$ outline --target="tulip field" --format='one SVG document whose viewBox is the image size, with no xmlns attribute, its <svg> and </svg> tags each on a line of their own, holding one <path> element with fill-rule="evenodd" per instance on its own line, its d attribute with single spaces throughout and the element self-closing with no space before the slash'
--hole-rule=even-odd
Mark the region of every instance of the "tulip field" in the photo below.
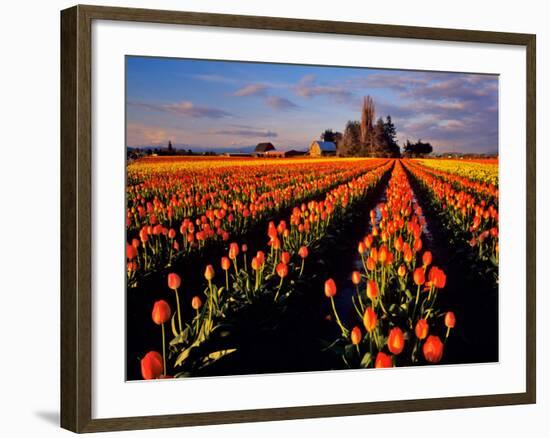
<svg viewBox="0 0 550 438">
<path fill-rule="evenodd" d="M 141 158 L 128 164 L 126 193 L 127 353 L 127 380 L 412 366 L 490 362 L 498 360 L 498 259 L 499 255 L 498 160 L 351 158 L 251 158 L 166 156 Z"/>
</svg>

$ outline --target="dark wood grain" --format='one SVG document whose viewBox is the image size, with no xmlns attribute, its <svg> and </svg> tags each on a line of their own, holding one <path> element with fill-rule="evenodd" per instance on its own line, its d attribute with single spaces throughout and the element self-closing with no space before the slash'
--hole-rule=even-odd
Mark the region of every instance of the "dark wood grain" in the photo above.
<svg viewBox="0 0 550 438">
<path fill-rule="evenodd" d="M 76 6 L 61 12 L 61 427 L 77 432 L 87 432 L 297 419 L 490 406 L 534 403 L 536 399 L 536 183 L 536 62 L 536 40 L 535 35 L 495 32 L 310 20 L 282 18 L 89 6 Z M 109 20 L 318 33 L 463 42 L 518 45 L 526 47 L 527 61 L 526 69 L 527 75 L 527 210 L 527 250 L 526 391 L 522 393 L 478 396 L 297 407 L 122 418 L 92 419 L 92 287 L 92 220 L 91 74 L 91 24 L 93 20 Z"/>
</svg>

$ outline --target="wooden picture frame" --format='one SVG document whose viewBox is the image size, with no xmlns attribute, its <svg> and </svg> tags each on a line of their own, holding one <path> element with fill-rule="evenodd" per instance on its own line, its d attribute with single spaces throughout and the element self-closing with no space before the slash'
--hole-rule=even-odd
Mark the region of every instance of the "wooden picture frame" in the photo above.
<svg viewBox="0 0 550 438">
<path fill-rule="evenodd" d="M 524 34 L 326 21 L 202 13 L 86 6 L 76 6 L 61 12 L 61 426 L 75 432 L 90 432 L 296 419 L 342 416 L 534 403 L 536 399 L 536 252 L 535 241 L 536 191 L 535 102 L 536 80 L 535 73 L 536 35 Z M 527 188 L 526 303 L 526 391 L 522 393 L 344 404 L 170 415 L 101 419 L 92 419 L 92 308 L 91 239 L 92 161 L 91 150 L 92 114 L 91 73 L 92 69 L 91 28 L 93 20 L 106 20 L 287 31 L 395 38 L 402 38 L 524 46 L 526 50 L 526 100 Z"/>
</svg>

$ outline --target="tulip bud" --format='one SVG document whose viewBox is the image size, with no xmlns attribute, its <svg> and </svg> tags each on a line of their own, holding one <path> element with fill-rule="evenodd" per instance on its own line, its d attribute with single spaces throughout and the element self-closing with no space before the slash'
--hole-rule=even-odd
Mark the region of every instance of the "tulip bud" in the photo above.
<svg viewBox="0 0 550 438">
<path fill-rule="evenodd" d="M 378 289 L 376 281 L 372 280 L 368 280 L 367 283 L 366 295 L 372 300 L 378 296 Z"/>
<path fill-rule="evenodd" d="M 456 321 L 455 314 L 451 311 L 447 312 L 445 315 L 444 323 L 445 321 L 445 326 L 450 329 L 455 327 Z"/>
<path fill-rule="evenodd" d="M 353 271 L 352 274 L 351 278 L 354 285 L 358 285 L 361 281 L 361 275 L 359 271 Z"/>
<path fill-rule="evenodd" d="M 432 260 L 432 254 L 430 251 L 426 251 L 423 253 L 422 260 L 423 266 L 427 266 L 431 264 Z"/>
<path fill-rule="evenodd" d="M 363 318 L 363 322 L 366 329 L 370 334 L 376 327 L 377 323 L 377 316 L 372 307 L 368 307 L 365 312 Z"/>
<path fill-rule="evenodd" d="M 298 255 L 303 259 L 307 258 L 308 256 L 308 248 L 306 246 L 301 246 L 298 252 Z"/>
<path fill-rule="evenodd" d="M 201 308 L 203 303 L 202 302 L 201 298 L 199 296 L 195 296 L 192 298 L 191 305 L 194 310 L 197 310 Z"/>
<path fill-rule="evenodd" d="M 351 334 L 351 338 L 352 344 L 357 345 L 359 344 L 362 338 L 362 334 L 360 328 L 356 326 L 352 329 Z"/>
<path fill-rule="evenodd" d="M 212 266 L 212 265 L 209 264 L 205 269 L 204 276 L 207 280 L 207 281 L 211 281 L 214 277 L 215 276 L 215 272 Z"/>
<path fill-rule="evenodd" d="M 181 284 L 181 279 L 179 275 L 175 273 L 172 273 L 168 274 L 168 287 L 173 290 L 175 290 L 179 288 Z"/>
<path fill-rule="evenodd" d="M 335 296 L 337 291 L 337 288 L 335 283 L 333 279 L 327 279 L 325 283 L 324 289 L 326 297 L 330 298 Z"/>
<path fill-rule="evenodd" d="M 222 257 L 221 262 L 221 266 L 223 270 L 227 271 L 230 267 L 231 263 L 228 257 Z"/>
<path fill-rule="evenodd" d="M 424 319 L 419 319 L 415 327 L 415 333 L 418 339 L 422 340 L 426 338 L 428 334 L 429 330 L 429 326 L 426 320 Z"/>
<path fill-rule="evenodd" d="M 419 286 L 423 285 L 425 281 L 425 277 L 424 270 L 421 268 L 417 268 L 414 272 L 413 277 L 414 281 L 417 286 Z"/>
<path fill-rule="evenodd" d="M 160 325 L 166 322 L 170 319 L 171 315 L 171 310 L 169 305 L 165 300 L 160 300 L 155 302 L 153 307 L 152 314 L 152 318 L 156 325 Z"/>
</svg>

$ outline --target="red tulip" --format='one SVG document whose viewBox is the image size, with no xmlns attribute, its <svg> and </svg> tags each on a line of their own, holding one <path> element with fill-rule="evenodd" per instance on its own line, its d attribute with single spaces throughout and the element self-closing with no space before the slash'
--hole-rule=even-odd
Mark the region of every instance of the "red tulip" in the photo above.
<svg viewBox="0 0 550 438">
<path fill-rule="evenodd" d="M 290 261 L 291 255 L 290 257 L 290 253 L 285 251 L 286 252 L 282 252 L 281 257 L 281 262 L 287 265 Z"/>
<path fill-rule="evenodd" d="M 171 310 L 169 305 L 165 300 L 160 300 L 155 302 L 153 307 L 152 314 L 152 318 L 154 322 L 158 325 L 160 325 L 166 322 L 170 319 L 171 315 Z"/>
<path fill-rule="evenodd" d="M 386 354 L 382 352 L 378 352 L 375 362 L 375 368 L 389 368 L 393 367 L 393 364 L 391 356 Z"/>
<path fill-rule="evenodd" d="M 366 295 L 372 300 L 378 296 L 378 290 L 377 283 L 373 280 L 368 280 L 367 283 Z"/>
<path fill-rule="evenodd" d="M 432 260 L 432 253 L 429 251 L 425 251 L 423 254 L 422 258 L 423 266 L 427 266 L 431 264 Z"/>
<path fill-rule="evenodd" d="M 308 256 L 308 248 L 306 246 L 301 246 L 298 252 L 298 255 L 303 259 L 307 258 Z"/>
<path fill-rule="evenodd" d="M 335 283 L 333 279 L 327 279 L 325 283 L 324 289 L 326 297 L 330 298 L 335 296 L 337 291 L 337 288 Z"/>
<path fill-rule="evenodd" d="M 173 290 L 175 290 L 179 288 L 181 284 L 181 279 L 179 275 L 175 273 L 172 273 L 168 274 L 168 287 Z"/>
<path fill-rule="evenodd" d="M 276 271 L 278 276 L 282 279 L 286 277 L 288 274 L 288 266 L 284 263 L 279 263 L 276 267 Z"/>
<path fill-rule="evenodd" d="M 174 239 L 176 237 L 176 233 L 174 229 L 170 229 L 168 233 L 168 237 L 171 239 Z"/>
<path fill-rule="evenodd" d="M 429 330 L 429 326 L 426 320 L 425 319 L 421 319 L 419 320 L 418 320 L 416 325 L 415 328 L 415 333 L 418 339 L 422 340 L 426 338 L 428 334 Z"/>
<path fill-rule="evenodd" d="M 393 327 L 390 331 L 387 342 L 389 351 L 394 354 L 397 355 L 401 353 L 404 347 L 404 336 L 402 330 L 398 327 Z"/>
<path fill-rule="evenodd" d="M 359 344 L 362 338 L 362 334 L 360 328 L 356 326 L 352 329 L 351 334 L 351 338 L 352 344 L 357 345 Z"/>
<path fill-rule="evenodd" d="M 141 360 L 141 371 L 143 379 L 148 380 L 154 379 L 158 379 L 164 372 L 162 355 L 155 351 L 149 351 Z"/>
<path fill-rule="evenodd" d="M 430 284 L 436 288 L 440 289 L 445 287 L 446 281 L 446 276 L 443 270 L 440 269 L 435 266 L 433 266 L 430 270 L 428 278 L 429 278 Z"/>
<path fill-rule="evenodd" d="M 253 257 L 251 263 L 252 269 L 256 271 L 260 269 L 261 267 L 261 265 L 257 257 Z"/>
<path fill-rule="evenodd" d="M 430 335 L 426 340 L 423 346 L 423 353 L 426 360 L 431 363 L 437 363 L 441 360 L 443 353 L 444 345 L 438 336 Z"/>
<path fill-rule="evenodd" d="M 126 246 L 126 252 L 127 258 L 128 260 L 132 260 L 136 257 L 138 253 L 136 248 L 132 245 L 128 244 Z"/>
<path fill-rule="evenodd" d="M 363 322 L 366 329 L 370 334 L 376 327 L 377 323 L 377 316 L 372 307 L 368 307 L 365 312 L 363 318 Z"/>
<path fill-rule="evenodd" d="M 425 277 L 424 270 L 421 268 L 417 268 L 414 272 L 413 277 L 414 281 L 417 286 L 419 286 L 423 285 L 425 281 Z"/>
</svg>

